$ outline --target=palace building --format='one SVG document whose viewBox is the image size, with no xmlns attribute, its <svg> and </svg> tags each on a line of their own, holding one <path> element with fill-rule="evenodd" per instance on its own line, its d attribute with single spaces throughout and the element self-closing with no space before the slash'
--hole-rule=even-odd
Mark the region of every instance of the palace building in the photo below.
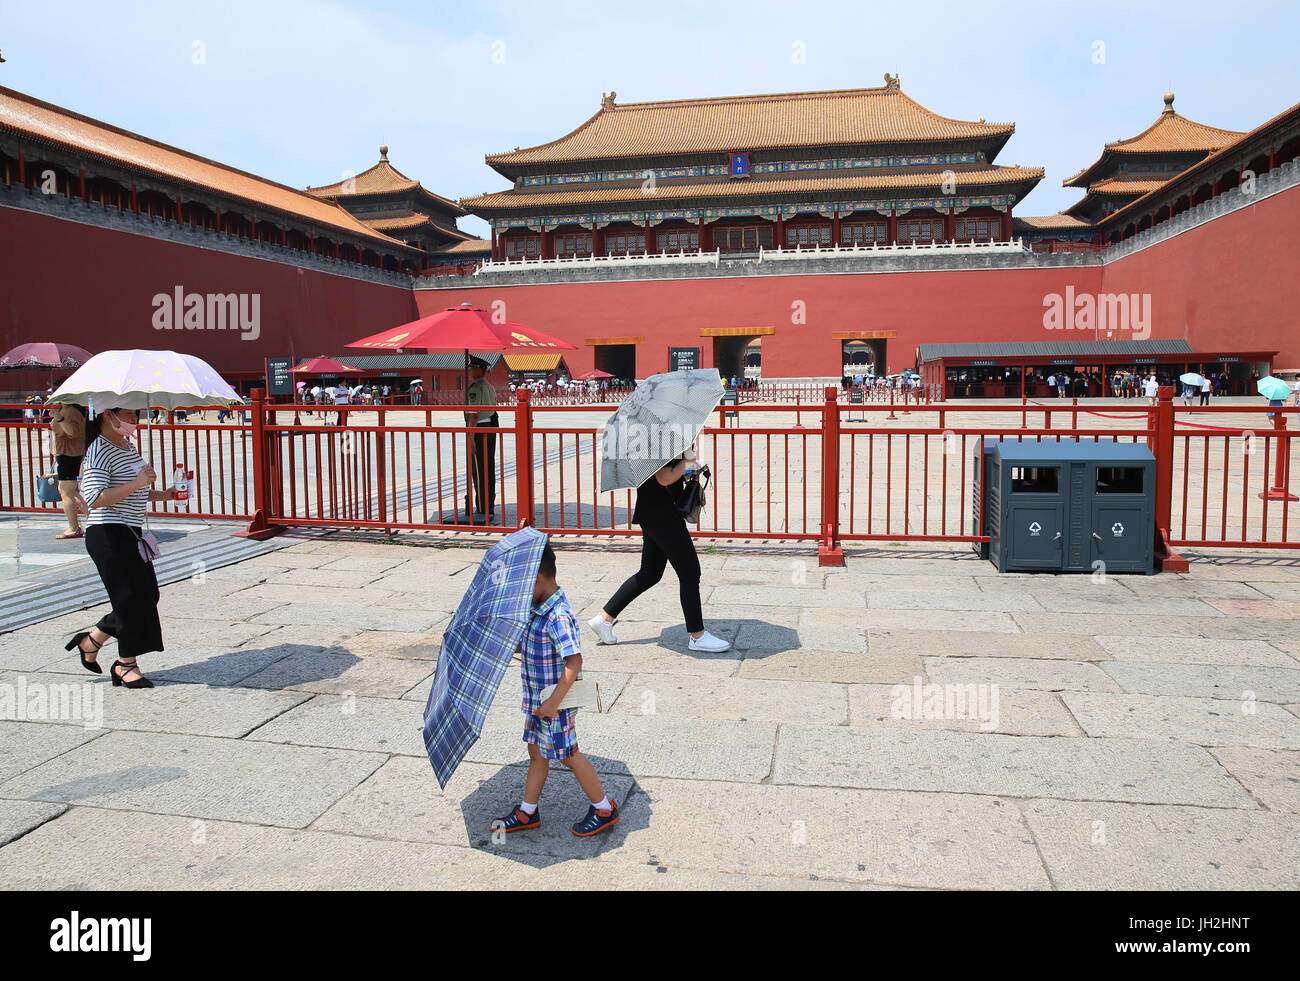
<svg viewBox="0 0 1300 981">
<path fill-rule="evenodd" d="M 1144 196 L 1164 187 L 1170 180 L 1207 158 L 1210 154 L 1238 141 L 1245 134 L 1197 123 L 1178 114 L 1173 107 L 1174 93 L 1165 93 L 1163 112 L 1145 131 L 1131 138 L 1106 144 L 1099 159 L 1062 183 L 1066 187 L 1084 188 L 1087 192 L 1078 202 L 1057 215 L 1016 219 L 1016 229 L 1036 250 L 1052 252 L 1053 248 L 1080 242 L 1097 250 L 1107 242 L 1099 227 L 1102 220 Z"/>
<path fill-rule="evenodd" d="M 484 161 L 510 186 L 452 202 L 392 167 L 383 148 L 374 167 L 325 187 L 295 189 L 0 87 L 0 344 L 50 338 L 89 347 L 177 347 L 203 357 L 234 380 L 260 378 L 264 358 L 343 354 L 346 342 L 467 301 L 572 342 L 566 368 L 636 378 L 688 364 L 772 379 L 839 379 L 846 365 L 882 374 L 917 367 L 971 395 L 1019 392 L 1041 360 L 1091 376 L 1122 362 L 1219 366 L 1242 384 L 1261 371 L 1300 367 L 1300 248 L 1300 104 L 1244 133 L 1197 124 L 1174 112 L 1173 100 L 1143 134 L 1105 146 L 1097 160 L 1066 181 L 1085 195 L 1061 215 L 1034 217 L 1025 206 L 1044 169 L 999 162 L 1015 124 L 950 119 L 912 100 L 892 74 L 882 86 L 824 92 L 621 103 L 610 92 L 589 119 L 548 144 L 488 155 Z M 258 297 L 257 329 L 159 333 L 153 315 L 157 296 Z M 386 378 L 434 372 L 434 364 L 372 365 Z M 491 240 L 474 239 L 456 226 L 467 213 L 488 221 Z M 1021 344 L 1005 357 L 966 352 L 969 344 Z M 1094 344 L 1054 356 L 1050 344 Z"/>
<path fill-rule="evenodd" d="M 614 93 L 604 97 L 597 113 L 569 134 L 541 146 L 486 156 L 488 165 L 515 184 L 509 190 L 463 199 L 462 205 L 488 220 L 493 230 L 492 260 L 777 249 L 1010 240 L 1013 208 L 1043 177 L 1043 169 L 995 164 L 1015 124 L 960 121 L 936 114 L 905 95 L 896 76 L 887 76 L 883 87 L 839 91 L 617 104 Z"/>
<path fill-rule="evenodd" d="M 469 214 L 460 205 L 423 187 L 419 181 L 411 179 L 394 168 L 388 160 L 388 146 L 380 145 L 380 160 L 369 169 L 330 185 L 306 189 L 308 194 L 337 204 L 369 228 L 421 250 L 431 257 L 430 266 L 462 265 L 488 256 L 489 244 L 458 229 L 456 220 Z"/>
</svg>

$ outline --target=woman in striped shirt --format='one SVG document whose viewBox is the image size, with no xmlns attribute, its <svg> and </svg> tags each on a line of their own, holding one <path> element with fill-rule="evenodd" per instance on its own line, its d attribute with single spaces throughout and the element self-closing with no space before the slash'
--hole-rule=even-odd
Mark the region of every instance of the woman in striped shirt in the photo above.
<svg viewBox="0 0 1300 981">
<path fill-rule="evenodd" d="M 141 553 L 142 527 L 148 502 L 175 499 L 174 487 L 163 491 L 151 490 L 157 474 L 130 443 L 138 421 L 137 410 L 120 408 L 105 411 L 87 424 L 88 447 L 82 467 L 82 494 L 90 509 L 85 540 L 88 552 L 106 588 L 112 608 L 93 629 L 77 634 L 66 646 L 67 650 L 77 649 L 85 669 L 101 674 L 95 655 L 109 638 L 118 639 L 119 657 L 110 670 L 113 685 L 131 688 L 152 688 L 154 684 L 142 675 L 136 664 L 137 655 L 164 650 L 157 608 L 159 590 L 153 566 Z"/>
</svg>

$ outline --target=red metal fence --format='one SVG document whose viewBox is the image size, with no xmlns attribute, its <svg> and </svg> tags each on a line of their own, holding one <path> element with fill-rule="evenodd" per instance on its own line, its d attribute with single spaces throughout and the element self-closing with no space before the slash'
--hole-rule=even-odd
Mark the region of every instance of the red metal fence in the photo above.
<svg viewBox="0 0 1300 981">
<path fill-rule="evenodd" d="M 704 537 L 817 542 L 826 561 L 838 561 L 841 541 L 987 541 L 970 501 L 984 456 L 974 453 L 983 437 L 1041 440 L 1069 438 L 1147 442 L 1157 457 L 1156 515 L 1164 546 L 1300 547 L 1292 448 L 1298 408 L 1249 406 L 1175 407 L 1167 389 L 1156 407 L 1081 406 L 1076 402 L 1008 405 L 895 402 L 844 403 L 837 388 L 825 387 L 820 405 L 723 404 L 700 438 L 700 451 L 713 473 L 709 502 L 694 533 Z M 608 404 L 537 406 L 530 393 L 520 393 L 518 405 L 502 407 L 503 425 L 470 429 L 445 414 L 469 406 L 349 407 L 341 425 L 333 408 L 254 403 L 249 422 L 162 424 L 139 430 L 164 483 L 177 463 L 197 473 L 189 508 L 161 502 L 154 511 L 197 517 L 246 519 L 253 534 L 269 533 L 276 526 L 300 526 L 509 530 L 526 523 L 555 534 L 632 535 L 633 491 L 599 491 L 599 440 Z M 52 469 L 46 428 L 13 418 L 0 423 L 0 509 L 54 513 L 58 506 L 35 501 L 35 476 Z M 483 514 L 471 494 L 472 439 L 493 440 L 494 514 Z"/>
</svg>

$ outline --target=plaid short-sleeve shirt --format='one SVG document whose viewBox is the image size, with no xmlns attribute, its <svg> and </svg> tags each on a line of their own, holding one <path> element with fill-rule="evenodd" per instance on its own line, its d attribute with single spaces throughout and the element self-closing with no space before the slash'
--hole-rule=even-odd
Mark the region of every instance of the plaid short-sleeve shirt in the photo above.
<svg viewBox="0 0 1300 981">
<path fill-rule="evenodd" d="M 562 590 L 558 590 L 542 604 L 534 607 L 522 641 L 521 669 L 523 685 L 523 712 L 528 715 L 541 705 L 541 691 L 547 686 L 558 683 L 564 673 L 564 658 L 581 653 L 579 629 L 576 617 Z"/>
</svg>

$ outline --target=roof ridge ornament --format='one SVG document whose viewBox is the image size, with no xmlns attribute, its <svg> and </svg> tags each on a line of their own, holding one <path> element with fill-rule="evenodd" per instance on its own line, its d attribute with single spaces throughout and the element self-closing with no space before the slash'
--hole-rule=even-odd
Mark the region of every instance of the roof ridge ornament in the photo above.
<svg viewBox="0 0 1300 981">
<path fill-rule="evenodd" d="M 1173 92 L 1166 92 L 1163 98 L 1164 108 L 1161 114 L 1175 114 L 1173 107 L 1175 96 Z"/>
<path fill-rule="evenodd" d="M 379 147 L 381 161 L 387 161 L 387 157 L 389 148 L 387 144 L 384 144 Z"/>
<path fill-rule="evenodd" d="M 896 74 L 892 75 L 887 72 L 884 73 L 885 91 L 901 91 L 901 85 L 899 75 Z"/>
<path fill-rule="evenodd" d="M 617 93 L 612 90 L 607 94 L 602 91 L 601 106 L 601 110 L 617 108 L 615 101 Z"/>
</svg>

